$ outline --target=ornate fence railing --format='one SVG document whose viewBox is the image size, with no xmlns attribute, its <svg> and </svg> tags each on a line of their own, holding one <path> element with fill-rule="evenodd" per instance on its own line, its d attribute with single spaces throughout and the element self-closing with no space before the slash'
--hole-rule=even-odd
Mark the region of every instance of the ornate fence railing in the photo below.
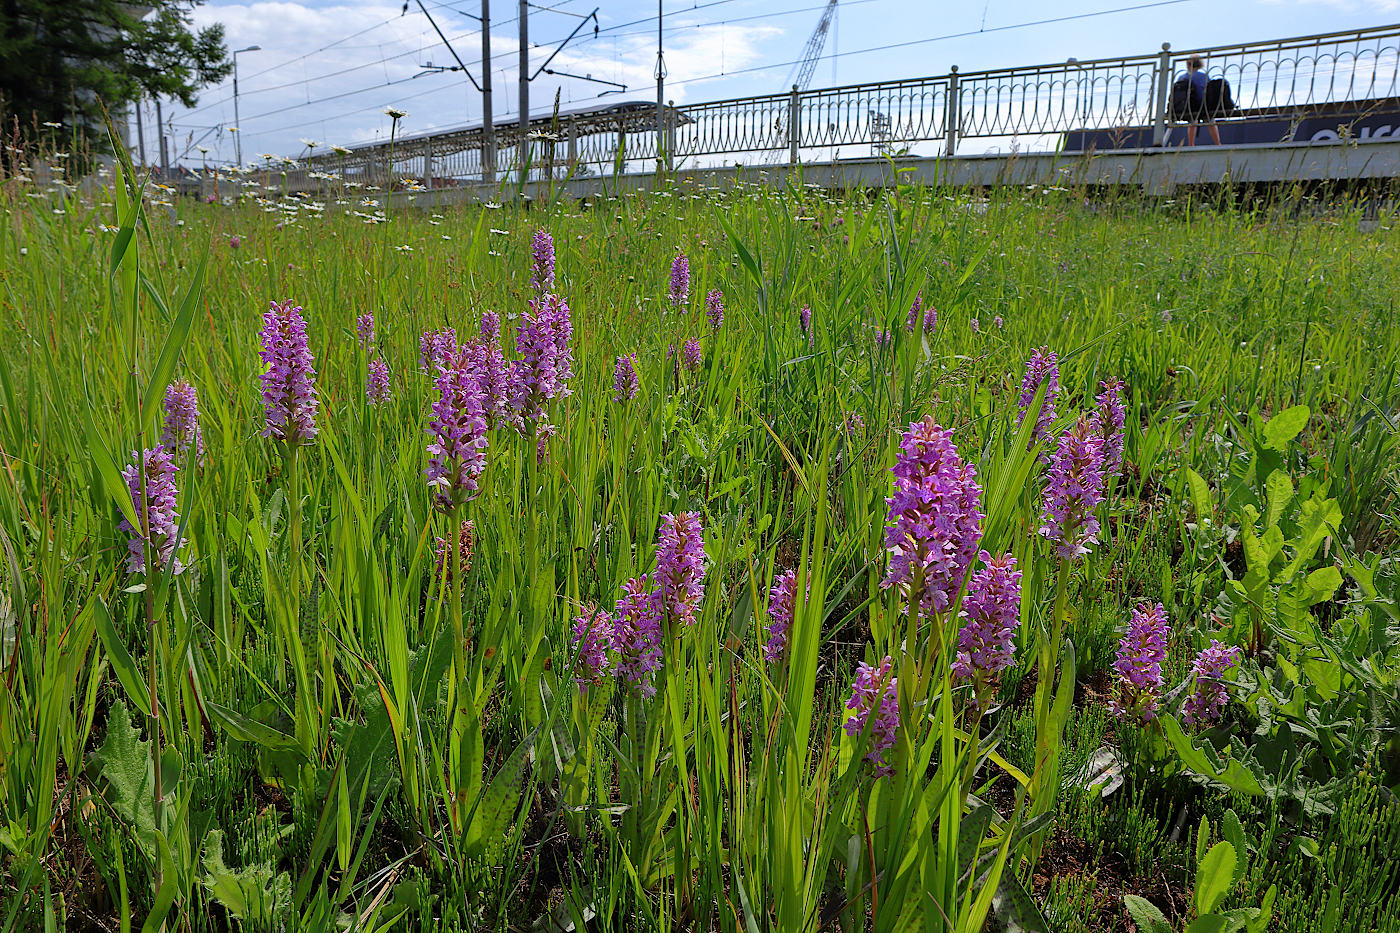
<svg viewBox="0 0 1400 933">
<path fill-rule="evenodd" d="M 1171 85 L 1192 56 L 1204 59 L 1208 76 L 1226 78 L 1244 119 L 1299 118 L 1320 105 L 1400 97 L 1400 24 L 1278 40 L 1178 51 L 1165 44 L 1154 54 L 979 71 L 836 87 L 657 108 L 639 101 L 556 118 L 535 118 L 526 148 L 517 139 L 498 139 L 494 173 L 483 173 L 481 133 L 476 127 L 401 141 L 394 150 L 381 143 L 317 156 L 298 175 L 305 180 L 335 172 L 342 180 L 397 187 L 409 179 L 433 187 L 496 178 L 538 177 L 584 171 L 605 174 L 655 168 L 660 160 L 671 168 L 728 161 L 791 162 L 853 154 L 912 153 L 954 155 L 976 139 L 986 148 L 1001 139 L 1018 148 L 1051 147 L 1059 137 L 1074 130 L 1133 128 L 1154 146 L 1167 140 Z"/>
</svg>

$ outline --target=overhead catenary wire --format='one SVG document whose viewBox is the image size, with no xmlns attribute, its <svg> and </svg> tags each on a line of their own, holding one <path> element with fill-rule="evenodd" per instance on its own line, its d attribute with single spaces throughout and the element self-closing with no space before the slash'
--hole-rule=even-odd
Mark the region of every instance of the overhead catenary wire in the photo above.
<svg viewBox="0 0 1400 933">
<path fill-rule="evenodd" d="M 356 71 L 374 67 L 385 62 L 421 54 L 422 50 L 420 47 L 318 75 L 274 85 L 241 91 L 241 96 L 246 97 L 254 94 L 270 92 L 343 75 Z M 402 17 L 395 16 L 322 46 L 317 49 L 260 70 L 243 78 L 243 82 L 283 68 L 341 46 L 345 42 L 397 21 Z M 191 115 L 231 101 L 231 94 L 186 111 L 186 115 Z M 434 0 L 425 0 L 432 6 L 463 13 L 450 4 Z M 515 22 L 518 17 L 514 16 L 493 22 L 493 26 L 503 26 Z M 383 42 L 351 47 L 355 49 L 382 48 Z M 469 32 L 450 37 L 452 41 L 468 38 L 475 33 Z M 408 36 L 397 41 L 411 41 Z M 577 0 L 564 0 L 564 3 L 571 3 Z"/>
<path fill-rule="evenodd" d="M 838 51 L 819 57 L 818 61 L 831 60 L 948 40 L 1036 27 L 1187 3 L 1194 0 L 1152 0 L 1148 2 L 1110 9 L 1071 14 L 935 36 L 865 48 Z M 398 79 L 325 97 L 313 98 L 305 102 L 258 113 L 245 118 L 245 122 L 266 117 L 403 83 L 415 78 Z M 670 82 L 673 86 L 689 84 L 794 65 L 796 61 L 756 65 L 751 67 L 682 79 Z M 670 31 L 717 26 L 809 11 L 821 6 L 782 11 L 697 24 L 687 24 L 671 27 Z M 621 28 L 657 19 L 655 15 L 599 29 L 599 34 L 609 33 L 614 40 L 628 34 L 616 32 Z M 736 0 L 713 0 L 675 11 L 675 15 L 725 4 Z M 318 123 L 375 109 L 380 105 L 376 104 L 353 109 L 331 117 L 316 118 Z M 290 126 L 258 131 L 258 135 L 266 135 L 303 125 L 299 123 Z M 437 92 L 438 88 L 430 89 L 398 100 L 416 99 Z M 511 49 L 492 56 L 493 63 L 496 59 L 515 55 L 517 50 Z M 346 69 L 339 73 L 380 64 L 380 59 L 352 69 Z M 451 8 L 449 4 L 429 0 L 434 6 Z M 871 0 L 851 0 L 847 5 L 875 1 Z M 411 51 L 387 58 L 401 58 L 415 52 Z M 466 38 L 474 33 L 465 33 L 453 39 Z M 289 82 L 287 86 L 294 86 L 305 82 Z M 190 126 L 180 121 L 170 121 L 183 126 Z M 364 30 L 351 36 L 364 34 Z M 640 34 L 651 30 L 639 30 Z M 275 69 L 265 69 L 263 73 Z"/>
<path fill-rule="evenodd" d="M 246 98 L 255 95 L 306 85 L 375 67 L 388 62 L 421 54 L 419 49 L 410 49 L 359 64 L 300 79 L 242 91 L 242 97 Z M 723 27 L 727 25 L 799 14 L 823 9 L 824 4 L 779 11 L 773 11 L 725 20 L 713 20 L 696 23 L 686 23 L 666 28 L 665 33 L 674 34 L 696 29 Z M 232 96 L 228 95 L 184 112 L 181 116 L 187 118 L 232 101 Z M 732 2 L 737 0 L 714 0 L 710 3 L 698 4 L 674 14 L 679 15 L 690 10 L 697 10 Z M 307 54 L 256 73 L 250 77 L 265 74 L 304 59 L 315 53 Z M 584 37 L 585 41 L 598 38 L 603 33 L 646 20 L 635 20 L 627 23 L 599 29 L 597 34 Z M 652 30 L 636 30 L 632 32 L 611 34 L 614 39 L 632 35 L 652 35 Z M 310 106 L 320 101 L 337 99 L 346 95 L 341 94 L 330 97 L 309 99 L 302 106 Z M 512 49 L 492 56 L 492 60 L 518 54 Z M 470 32 L 452 36 L 449 41 L 456 41 L 468 38 L 475 33 Z M 435 7 L 453 9 L 449 4 L 427 0 Z M 518 16 L 492 23 L 494 25 L 504 25 L 517 20 Z M 849 0 L 848 6 L 873 2 L 877 0 Z M 396 82 L 389 81 L 366 88 L 364 92 Z M 244 122 L 256 119 L 259 115 L 244 117 Z M 319 52 L 333 47 L 338 43 L 330 43 Z M 176 120 L 181 126 L 190 126 L 183 120 Z M 362 35 L 367 29 L 346 38 Z M 656 20 L 654 15 L 646 19 Z"/>
<path fill-rule="evenodd" d="M 409 82 L 424 75 L 417 74 L 408 77 L 388 80 L 331 95 L 318 97 L 301 102 L 249 115 L 243 117 L 242 122 L 246 123 L 260 118 L 314 105 Z M 418 54 L 417 49 L 412 51 L 374 61 L 352 69 L 346 69 L 335 74 L 376 66 L 386 61 Z M 509 49 L 492 55 L 492 61 L 513 57 L 517 54 L 517 49 Z M 299 86 L 319 79 L 319 77 L 286 83 L 277 89 Z M 194 126 L 182 119 L 176 119 L 169 122 L 185 127 Z M 205 108 L 200 108 L 184 112 L 183 117 L 193 116 Z M 453 41 L 473 35 L 469 33 L 452 37 Z M 532 48 L 540 47 L 539 43 L 532 43 Z M 550 40 L 547 44 L 554 44 L 557 40 Z M 243 92 L 243 96 L 247 96 L 252 92 Z"/>
<path fill-rule="evenodd" d="M 819 57 L 819 61 L 904 48 L 954 39 L 1080 20 L 1097 17 L 1194 2 L 1199 0 L 1155 0 L 1150 2 L 1106 10 L 1093 11 L 961 32 L 834 53 Z M 798 60 L 760 65 L 728 72 L 700 76 L 674 81 L 672 85 L 681 85 L 796 65 Z"/>
</svg>

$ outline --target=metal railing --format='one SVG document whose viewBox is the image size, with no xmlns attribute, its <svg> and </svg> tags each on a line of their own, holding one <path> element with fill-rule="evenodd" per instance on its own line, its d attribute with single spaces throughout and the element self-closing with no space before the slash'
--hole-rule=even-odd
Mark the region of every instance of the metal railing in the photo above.
<svg viewBox="0 0 1400 933">
<path fill-rule="evenodd" d="M 605 174 L 654 169 L 660 159 L 670 167 L 701 166 L 739 156 L 762 162 L 903 153 L 953 156 L 969 141 L 1007 140 L 1013 148 L 1052 148 L 1062 134 L 1077 130 L 1134 130 L 1157 146 L 1167 140 L 1171 86 L 1192 56 L 1204 58 L 1208 76 L 1226 78 L 1243 119 L 1301 118 L 1321 105 L 1400 98 L 1400 24 L 1278 40 L 1176 52 L 1166 43 L 1154 54 L 959 73 L 955 66 L 947 75 L 731 99 L 667 108 L 664 122 L 637 110 L 609 119 L 536 120 L 526 167 L 522 167 L 518 145 L 497 146 L 496 178 L 555 177 L 581 172 Z M 483 177 L 479 134 L 469 129 L 401 141 L 392 153 L 381 143 L 318 159 L 320 174 L 337 171 L 342 181 L 393 188 L 416 182 L 428 188 L 469 183 Z"/>
</svg>

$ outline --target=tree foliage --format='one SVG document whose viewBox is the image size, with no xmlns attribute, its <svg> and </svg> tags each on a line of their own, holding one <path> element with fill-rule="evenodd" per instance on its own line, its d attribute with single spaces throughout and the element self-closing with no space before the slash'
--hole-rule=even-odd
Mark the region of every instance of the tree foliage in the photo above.
<svg viewBox="0 0 1400 933">
<path fill-rule="evenodd" d="M 0 0 L 0 104 L 7 122 L 17 121 L 21 135 L 28 135 L 45 123 L 60 123 L 102 143 L 103 107 L 112 112 L 144 95 L 173 98 L 190 107 L 195 104 L 198 90 L 225 78 L 231 71 L 222 24 L 196 28 L 191 13 L 203 0 L 160 0 L 140 5 L 104 0 Z"/>
</svg>

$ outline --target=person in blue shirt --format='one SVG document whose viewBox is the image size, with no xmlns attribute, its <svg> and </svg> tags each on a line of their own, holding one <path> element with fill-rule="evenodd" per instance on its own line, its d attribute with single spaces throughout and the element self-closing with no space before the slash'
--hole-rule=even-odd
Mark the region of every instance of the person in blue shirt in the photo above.
<svg viewBox="0 0 1400 933">
<path fill-rule="evenodd" d="M 1192 86 L 1191 104 L 1187 129 L 1186 142 L 1187 146 L 1194 146 L 1198 125 L 1202 123 L 1206 124 L 1214 145 L 1220 145 L 1220 135 L 1212 114 L 1207 111 L 1205 105 L 1206 88 L 1208 79 L 1203 60 L 1198 56 L 1193 56 L 1187 62 L 1187 76 Z"/>
</svg>

